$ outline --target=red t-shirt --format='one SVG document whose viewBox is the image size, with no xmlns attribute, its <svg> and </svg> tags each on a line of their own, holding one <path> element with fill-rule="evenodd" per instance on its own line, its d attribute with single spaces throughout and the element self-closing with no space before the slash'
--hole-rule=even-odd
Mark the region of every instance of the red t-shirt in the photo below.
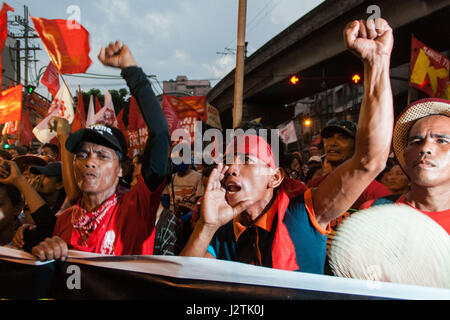
<svg viewBox="0 0 450 320">
<path fill-rule="evenodd" d="M 391 194 L 390 190 L 384 185 L 375 180 L 373 180 L 351 207 L 351 208 L 355 209 L 359 209 L 362 204 L 369 200 L 381 198 Z M 308 182 L 307 187 L 311 188 L 319 186 L 322 181 L 328 176 L 326 175 L 324 176 L 318 177 Z"/>
<path fill-rule="evenodd" d="M 75 206 L 70 207 L 57 216 L 57 219 L 53 234 L 63 239 L 68 245 L 69 249 L 73 249 L 86 252 L 98 253 L 116 255 L 149 255 L 153 254 L 155 231 L 155 222 L 156 214 L 160 201 L 164 185 L 163 182 L 153 193 L 149 190 L 141 175 L 138 182 L 134 187 L 124 194 L 117 193 L 106 201 L 110 200 L 116 196 L 118 201 L 106 211 L 103 217 L 94 230 L 90 233 L 88 238 L 84 242 L 80 233 L 74 226 L 72 220 L 72 213 L 76 210 Z"/>
<path fill-rule="evenodd" d="M 396 203 L 400 203 L 409 205 L 409 206 L 418 211 L 426 215 L 438 223 L 441 227 L 445 229 L 450 236 L 450 209 L 442 211 L 437 212 L 433 212 L 423 211 L 416 208 L 408 201 L 405 194 L 403 194 L 394 202 Z M 367 201 L 369 202 L 363 204 L 360 209 L 362 210 L 371 207 L 371 205 L 375 202 L 373 201 Z"/>
</svg>

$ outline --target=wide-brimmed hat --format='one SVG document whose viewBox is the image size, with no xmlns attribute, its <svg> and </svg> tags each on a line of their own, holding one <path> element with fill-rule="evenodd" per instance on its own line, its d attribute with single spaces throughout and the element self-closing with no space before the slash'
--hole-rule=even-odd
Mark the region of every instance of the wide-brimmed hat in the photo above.
<svg viewBox="0 0 450 320">
<path fill-rule="evenodd" d="M 13 157 L 13 161 L 15 161 L 19 168 L 21 172 L 24 172 L 27 166 L 44 166 L 48 164 L 48 157 L 44 156 L 34 155 L 24 155 L 20 156 Z"/>
<path fill-rule="evenodd" d="M 427 98 L 416 101 L 408 106 L 400 115 L 395 123 L 393 135 L 393 147 L 395 155 L 401 167 L 404 169 L 405 165 L 404 152 L 407 145 L 409 132 L 414 123 L 418 120 L 425 117 L 433 115 L 441 115 L 450 116 L 450 101 L 436 98 Z"/>
</svg>

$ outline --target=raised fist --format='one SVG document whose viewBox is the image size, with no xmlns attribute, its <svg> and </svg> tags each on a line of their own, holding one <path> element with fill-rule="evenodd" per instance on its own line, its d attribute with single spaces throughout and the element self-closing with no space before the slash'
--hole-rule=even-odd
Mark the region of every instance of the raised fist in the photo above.
<svg viewBox="0 0 450 320">
<path fill-rule="evenodd" d="M 371 19 L 366 21 L 362 20 L 358 20 L 348 23 L 344 31 L 344 40 L 347 48 L 364 62 L 374 63 L 378 58 L 386 58 L 390 59 L 390 55 L 393 47 L 393 34 L 392 29 L 384 19 L 379 18 L 375 20 Z"/>
<path fill-rule="evenodd" d="M 98 56 L 98 59 L 106 66 L 114 67 L 118 68 L 123 69 L 130 66 L 137 66 L 136 62 L 133 57 L 130 50 L 127 46 L 120 43 L 120 41 L 118 41 L 109 44 L 106 48 L 102 47 Z"/>
</svg>

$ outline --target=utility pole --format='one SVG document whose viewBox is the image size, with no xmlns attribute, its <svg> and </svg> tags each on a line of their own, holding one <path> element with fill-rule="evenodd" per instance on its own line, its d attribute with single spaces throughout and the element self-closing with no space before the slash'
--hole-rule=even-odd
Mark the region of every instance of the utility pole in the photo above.
<svg viewBox="0 0 450 320">
<path fill-rule="evenodd" d="M 234 95 L 233 118 L 233 129 L 239 126 L 242 120 L 243 100 L 244 69 L 245 51 L 246 44 L 245 41 L 246 14 L 247 2 L 246 0 L 239 0 L 238 19 L 238 31 L 237 44 L 236 61 L 235 78 Z"/>
<path fill-rule="evenodd" d="M 17 84 L 21 83 L 21 61 L 24 61 L 24 66 L 23 70 L 24 74 L 24 86 L 27 86 L 29 83 L 29 75 L 30 63 L 40 61 L 35 59 L 30 59 L 30 53 L 37 50 L 41 50 L 41 48 L 37 46 L 30 45 L 30 40 L 38 38 L 38 35 L 34 33 L 34 30 L 29 26 L 28 11 L 28 7 L 24 5 L 24 16 L 23 18 L 16 14 L 13 21 L 8 21 L 8 24 L 12 26 L 22 26 L 23 29 L 21 34 L 10 32 L 8 36 L 16 40 L 16 62 Z M 22 58 L 21 52 L 24 51 L 24 54 Z M 21 40 L 23 40 L 23 47 L 21 44 Z"/>
<path fill-rule="evenodd" d="M 24 70 L 25 74 L 24 75 L 25 87 L 28 86 L 28 71 L 29 61 L 28 63 L 29 58 L 28 53 L 29 55 L 28 38 L 28 10 L 27 6 L 24 5 L 24 29 L 25 49 L 25 61 Z"/>
</svg>

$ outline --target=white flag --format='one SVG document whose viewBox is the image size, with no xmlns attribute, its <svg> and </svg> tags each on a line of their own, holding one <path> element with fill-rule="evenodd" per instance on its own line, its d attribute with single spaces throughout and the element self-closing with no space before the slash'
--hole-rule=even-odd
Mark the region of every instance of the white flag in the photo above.
<svg viewBox="0 0 450 320">
<path fill-rule="evenodd" d="M 86 128 L 90 127 L 90 126 L 95 124 L 95 111 L 93 99 L 92 95 L 91 94 L 90 98 L 88 110 L 86 122 Z"/>
<path fill-rule="evenodd" d="M 295 126 L 293 121 L 290 121 L 286 126 L 280 129 L 279 134 L 284 143 L 287 144 L 292 143 L 297 141 L 297 137 L 295 129 Z"/>
<path fill-rule="evenodd" d="M 105 89 L 104 101 L 104 105 L 101 109 L 95 116 L 95 122 L 101 124 L 107 124 L 116 127 L 118 127 L 118 122 L 116 118 L 115 110 L 113 104 L 111 95 L 108 90 Z"/>
<path fill-rule="evenodd" d="M 73 103 L 70 92 L 66 85 L 62 85 L 58 91 L 51 104 L 46 117 L 32 130 L 37 139 L 42 143 L 46 143 L 56 137 L 56 132 L 50 131 L 49 126 L 49 120 L 55 117 L 59 117 L 67 119 L 70 125 L 73 121 L 74 117 L 74 112 Z"/>
</svg>

